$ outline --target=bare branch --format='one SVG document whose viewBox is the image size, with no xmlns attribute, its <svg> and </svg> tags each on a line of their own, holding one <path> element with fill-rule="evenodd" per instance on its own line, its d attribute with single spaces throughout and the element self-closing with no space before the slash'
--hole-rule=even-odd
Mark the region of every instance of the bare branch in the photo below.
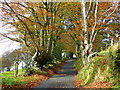
<svg viewBox="0 0 120 90">
<path fill-rule="evenodd" d="M 92 33 L 90 39 L 90 43 L 92 40 L 93 36 L 95 29 L 95 28 L 97 24 L 97 18 L 98 6 L 98 0 L 96 2 L 95 15 L 95 23 L 92 29 Z"/>
<path fill-rule="evenodd" d="M 89 10 L 88 8 L 87 16 L 87 18 L 92 8 L 92 3 L 94 2 L 90 1 Z"/>
<path fill-rule="evenodd" d="M 8 6 L 18 19 L 21 23 L 22 22 L 26 29 L 29 33 L 31 39 L 34 45 L 34 46 L 38 48 L 37 44 L 35 43 L 34 39 L 33 35 L 34 36 L 31 32 L 26 23 L 21 19 L 20 18 L 12 8 L 6 1 L 7 0 L 5 0 L 5 4 Z M 7 37 L 6 35 L 5 37 Z M 8 36 L 8 38 L 9 38 L 9 37 Z M 11 40 L 12 40 L 12 39 L 11 38 Z M 14 39 L 13 38 L 13 40 L 14 40 Z"/>
<path fill-rule="evenodd" d="M 118 2 L 114 10 L 102 21 L 105 22 L 105 20 L 115 12 L 118 7 Z"/>
<path fill-rule="evenodd" d="M 43 25 L 42 25 L 38 19 L 38 18 L 35 14 L 35 10 L 34 9 L 30 7 L 26 7 L 26 6 L 20 3 L 18 4 L 25 8 L 32 13 L 32 14 L 37 21 L 38 22 L 33 21 L 26 17 L 20 14 L 19 13 L 20 16 L 25 18 L 32 22 L 37 23 L 41 26 L 45 26 Z M 31 9 L 31 10 L 30 11 L 30 9 Z M 37 13 L 36 12 L 36 14 L 37 14 Z"/>
<path fill-rule="evenodd" d="M 13 41 L 20 42 L 21 42 L 21 40 L 17 38 L 13 38 L 1 33 L 0 34 L 0 35 L 9 39 Z"/>
</svg>

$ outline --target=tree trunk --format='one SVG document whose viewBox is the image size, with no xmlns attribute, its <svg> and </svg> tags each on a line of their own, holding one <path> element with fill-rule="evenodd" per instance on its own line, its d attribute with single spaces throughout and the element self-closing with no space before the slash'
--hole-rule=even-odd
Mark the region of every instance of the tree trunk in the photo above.
<svg viewBox="0 0 120 90">
<path fill-rule="evenodd" d="M 53 43 L 51 38 L 50 37 L 48 49 L 48 53 L 51 54 L 52 52 Z"/>
<path fill-rule="evenodd" d="M 115 39 L 111 38 L 111 46 L 113 46 L 114 42 L 114 40 Z"/>
<path fill-rule="evenodd" d="M 17 77 L 18 73 L 18 61 L 14 61 L 14 77 Z"/>
<path fill-rule="evenodd" d="M 76 44 L 76 56 L 77 58 L 81 58 L 81 45 L 80 44 Z"/>
<path fill-rule="evenodd" d="M 83 18 L 84 24 L 83 22 L 84 28 L 83 26 L 84 35 L 84 39 L 83 48 L 84 46 L 83 54 L 85 55 L 83 55 L 85 59 L 85 61 L 89 54 L 88 51 L 89 46 L 88 43 L 88 32 L 87 25 L 87 21 L 86 8 L 85 3 L 86 5 L 86 1 L 82 0 L 81 5 L 82 3 L 82 12 Z"/>
</svg>

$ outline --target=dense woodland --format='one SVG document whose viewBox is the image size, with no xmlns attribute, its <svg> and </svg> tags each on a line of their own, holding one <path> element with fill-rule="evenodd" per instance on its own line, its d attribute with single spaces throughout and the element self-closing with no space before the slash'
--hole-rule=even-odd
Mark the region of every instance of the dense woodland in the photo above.
<svg viewBox="0 0 120 90">
<path fill-rule="evenodd" d="M 24 2 L 8 2 L 5 0 L 1 4 L 1 16 L 0 20 L 2 21 L 4 25 L 10 28 L 9 32 L 5 30 L 5 33 L 0 33 L 1 38 L 5 37 L 6 38 L 16 42 L 19 42 L 22 47 L 13 51 L 7 52 L 0 58 L 0 62 L 2 63 L 2 69 L 7 67 L 8 71 L 10 70 L 10 67 L 14 65 L 15 72 L 14 73 L 16 78 L 18 75 L 18 62 L 22 61 L 26 64 L 25 69 L 25 75 L 30 75 L 36 73 L 35 70 L 39 71 L 44 70 L 44 67 L 50 64 L 54 64 L 56 62 L 60 62 L 70 57 L 69 54 L 71 52 L 75 54 L 77 58 L 73 63 L 75 68 L 78 72 L 77 79 L 83 80 L 81 85 L 85 85 L 89 83 L 101 80 L 102 81 L 107 81 L 111 82 L 114 86 L 118 87 L 120 85 L 119 81 L 120 73 L 119 74 L 120 68 L 120 42 L 119 19 L 120 12 L 119 7 L 119 2 L 98 2 L 98 0 L 91 2 L 85 2 L 85 0 L 81 0 L 81 2 Z M 61 54 L 64 52 L 67 53 L 67 57 L 62 58 Z"/>
</svg>

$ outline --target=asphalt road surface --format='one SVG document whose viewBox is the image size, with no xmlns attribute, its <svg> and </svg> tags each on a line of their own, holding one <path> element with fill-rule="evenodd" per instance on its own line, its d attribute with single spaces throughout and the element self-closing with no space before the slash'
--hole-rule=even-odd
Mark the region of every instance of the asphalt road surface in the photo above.
<svg viewBox="0 0 120 90">
<path fill-rule="evenodd" d="M 43 89 L 47 88 L 45 89 L 52 88 L 74 88 L 73 82 L 74 80 L 74 76 L 76 73 L 73 68 L 72 61 L 74 60 L 67 60 L 69 61 L 65 61 L 67 62 L 59 72 L 56 73 L 59 75 L 55 75 L 49 78 L 48 80 L 44 81 L 38 86 L 34 88 L 34 89 L 38 88 L 36 89 L 41 88 L 45 88 Z"/>
</svg>

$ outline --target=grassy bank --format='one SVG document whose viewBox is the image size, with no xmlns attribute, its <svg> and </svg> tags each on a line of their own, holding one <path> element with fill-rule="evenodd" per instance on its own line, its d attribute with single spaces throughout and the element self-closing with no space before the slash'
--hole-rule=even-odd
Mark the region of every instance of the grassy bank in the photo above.
<svg viewBox="0 0 120 90">
<path fill-rule="evenodd" d="M 23 88 L 32 88 L 37 86 L 43 81 L 47 79 L 53 75 L 56 74 L 57 71 L 61 69 L 61 67 L 65 64 L 64 60 L 63 62 L 58 62 L 51 64 L 46 65 L 44 69 L 44 70 L 41 71 L 41 74 L 39 69 L 39 73 L 33 74 L 28 76 L 24 76 L 24 72 L 22 72 L 21 68 L 19 71 L 18 77 L 14 77 L 14 71 L 10 71 L 1 73 L 1 75 L 0 75 L 2 78 L 2 88 L 6 90 L 8 89 Z"/>
<path fill-rule="evenodd" d="M 78 71 L 78 75 L 76 76 L 76 80 L 78 80 L 74 82 L 76 83 L 77 81 L 77 83 L 76 87 L 81 88 L 79 87 L 86 88 L 120 88 L 120 69 L 118 65 L 119 62 L 120 64 L 120 58 L 119 60 L 120 54 L 118 47 L 118 44 L 114 44 L 116 45 L 112 46 L 105 50 L 100 52 L 98 52 L 98 56 L 93 57 L 90 66 L 86 65 L 83 65 L 82 61 L 83 60 L 79 59 L 75 61 L 74 62 L 74 66 L 77 71 Z"/>
</svg>

